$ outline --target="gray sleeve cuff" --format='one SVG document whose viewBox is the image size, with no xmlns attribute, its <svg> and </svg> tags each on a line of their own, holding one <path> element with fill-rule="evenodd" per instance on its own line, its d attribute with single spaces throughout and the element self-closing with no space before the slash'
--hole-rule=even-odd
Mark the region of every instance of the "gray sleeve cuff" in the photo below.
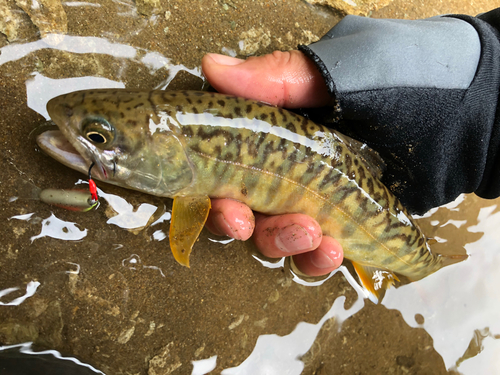
<svg viewBox="0 0 500 375">
<path fill-rule="evenodd" d="M 481 51 L 480 40 L 474 27 L 464 20 L 448 17 L 435 17 L 423 20 L 406 20 L 374 19 L 355 16 L 346 16 L 319 41 L 309 46 L 301 46 L 301 50 L 315 61 L 333 94 L 400 87 L 456 89 L 467 89 L 475 75 Z"/>
</svg>

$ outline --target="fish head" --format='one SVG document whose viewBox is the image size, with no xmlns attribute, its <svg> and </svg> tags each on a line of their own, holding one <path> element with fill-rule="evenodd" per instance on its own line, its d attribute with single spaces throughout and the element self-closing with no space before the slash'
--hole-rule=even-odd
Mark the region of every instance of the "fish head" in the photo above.
<svg viewBox="0 0 500 375">
<path fill-rule="evenodd" d="M 56 97 L 50 100 L 47 105 L 48 114 L 60 130 L 60 134 L 53 132 L 42 133 L 37 139 L 39 146 L 52 157 L 71 168 L 87 173 L 92 161 L 96 165 L 92 170 L 92 176 L 100 180 L 117 185 L 155 195 L 171 197 L 184 188 L 190 185 L 193 179 L 193 171 L 180 140 L 169 128 L 164 131 L 151 131 L 151 122 L 156 118 L 153 106 L 148 100 L 148 92 L 128 90 L 84 90 Z"/>
</svg>

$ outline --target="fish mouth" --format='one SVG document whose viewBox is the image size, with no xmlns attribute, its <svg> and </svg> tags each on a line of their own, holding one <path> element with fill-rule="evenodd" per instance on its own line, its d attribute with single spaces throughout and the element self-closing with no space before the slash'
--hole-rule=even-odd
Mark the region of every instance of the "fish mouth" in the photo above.
<svg viewBox="0 0 500 375">
<path fill-rule="evenodd" d="M 60 130 L 48 130 L 38 135 L 36 139 L 38 145 L 48 155 L 66 166 L 86 174 L 88 173 L 90 164 L 94 161 L 97 168 L 93 169 L 93 174 L 97 179 L 106 180 L 108 176 L 99 159 L 92 160 L 83 156 L 67 139 Z"/>
</svg>

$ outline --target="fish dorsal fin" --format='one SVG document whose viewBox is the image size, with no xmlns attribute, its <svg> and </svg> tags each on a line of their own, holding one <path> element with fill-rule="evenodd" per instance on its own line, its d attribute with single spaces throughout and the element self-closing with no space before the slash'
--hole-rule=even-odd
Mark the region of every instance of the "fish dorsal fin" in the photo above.
<svg viewBox="0 0 500 375">
<path fill-rule="evenodd" d="M 382 175 L 386 168 L 386 165 L 379 153 L 371 148 L 366 144 L 352 138 L 336 131 L 335 130 L 335 134 L 347 145 L 349 149 L 357 155 L 365 165 L 367 169 L 371 171 L 376 178 L 381 179 Z"/>
<path fill-rule="evenodd" d="M 169 233 L 169 240 L 172 253 L 179 264 L 189 267 L 189 258 L 192 248 L 200 233 L 207 219 L 211 204 L 209 196 L 187 197 L 178 196 L 174 198 L 172 212 L 172 216 Z"/>
<path fill-rule="evenodd" d="M 368 298 L 375 303 L 380 303 L 381 300 L 386 290 L 395 284 L 395 281 L 399 281 L 398 277 L 393 272 L 370 266 L 362 265 L 356 262 L 352 262 L 353 265 L 362 285 L 368 293 Z"/>
</svg>

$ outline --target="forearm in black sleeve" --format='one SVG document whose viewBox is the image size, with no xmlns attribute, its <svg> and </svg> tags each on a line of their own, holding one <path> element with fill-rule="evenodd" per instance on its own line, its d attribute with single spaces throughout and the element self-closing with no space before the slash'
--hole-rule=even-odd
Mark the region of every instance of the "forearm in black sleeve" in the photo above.
<svg viewBox="0 0 500 375">
<path fill-rule="evenodd" d="M 314 61 L 321 72 L 340 111 L 341 121 L 335 121 L 335 126 L 342 132 L 368 144 L 380 154 L 388 166 L 382 180 L 412 213 L 420 213 L 453 200 L 460 194 L 473 192 L 487 199 L 500 196 L 500 110 L 498 110 L 500 81 L 500 9 L 476 17 L 455 15 L 415 21 L 403 20 L 381 20 L 350 16 L 346 17 L 319 41 L 309 46 L 300 46 L 301 50 Z M 332 111 L 332 118 L 337 118 L 339 112 Z"/>
</svg>

